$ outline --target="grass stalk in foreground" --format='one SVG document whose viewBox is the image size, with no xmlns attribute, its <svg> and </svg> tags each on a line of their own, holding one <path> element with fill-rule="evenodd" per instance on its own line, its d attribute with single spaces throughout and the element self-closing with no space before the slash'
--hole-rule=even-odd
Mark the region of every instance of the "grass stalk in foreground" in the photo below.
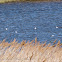
<svg viewBox="0 0 62 62">
<path fill-rule="evenodd" d="M 15 39 L 11 42 L 10 43 L 6 42 L 5 43 L 5 38 L 0 44 L 0 62 L 62 62 L 62 47 L 61 47 L 62 45 L 59 40 L 57 44 L 56 43 L 56 39 L 53 43 L 53 45 L 49 44 L 51 43 L 47 44 L 46 45 L 46 41 L 45 43 L 41 43 L 37 41 L 37 39 L 36 37 L 34 41 L 33 39 L 30 43 L 29 40 L 27 43 L 24 39 L 21 43 L 16 42 L 16 39 Z"/>
</svg>

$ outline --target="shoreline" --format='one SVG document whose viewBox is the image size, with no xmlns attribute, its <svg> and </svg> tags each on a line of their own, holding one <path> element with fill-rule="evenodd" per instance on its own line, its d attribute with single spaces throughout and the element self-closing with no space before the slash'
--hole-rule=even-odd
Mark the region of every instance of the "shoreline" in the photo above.
<svg viewBox="0 0 62 62">
<path fill-rule="evenodd" d="M 20 2 L 18 3 L 23 2 L 62 2 L 59 0 L 56 1 L 56 0 L 55 1 L 51 0 L 47 0 L 35 1 L 25 1 L 21 0 L 23 1 L 18 0 L 20 1 L 14 0 L 0 0 L 0 4 L 3 3 L 13 3 Z"/>
</svg>

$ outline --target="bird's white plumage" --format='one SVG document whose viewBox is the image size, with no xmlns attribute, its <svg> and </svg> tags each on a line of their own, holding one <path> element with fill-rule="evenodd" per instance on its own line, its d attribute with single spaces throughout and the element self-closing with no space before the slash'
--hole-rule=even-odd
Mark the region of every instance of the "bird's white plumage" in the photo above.
<svg viewBox="0 0 62 62">
<path fill-rule="evenodd" d="M 35 27 L 34 29 L 36 30 L 38 28 Z"/>
<path fill-rule="evenodd" d="M 50 36 L 53 37 L 54 37 L 54 35 Z"/>
<path fill-rule="evenodd" d="M 8 30 L 8 28 L 5 29 Z"/>
<path fill-rule="evenodd" d="M 17 31 L 14 32 L 17 33 Z"/>
<path fill-rule="evenodd" d="M 58 26 L 55 27 L 58 28 Z"/>
</svg>

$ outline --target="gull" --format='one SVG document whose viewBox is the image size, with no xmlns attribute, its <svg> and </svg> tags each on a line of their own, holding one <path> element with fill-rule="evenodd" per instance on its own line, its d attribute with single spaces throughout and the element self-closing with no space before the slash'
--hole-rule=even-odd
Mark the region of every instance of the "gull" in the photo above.
<svg viewBox="0 0 62 62">
<path fill-rule="evenodd" d="M 57 25 L 56 28 L 58 28 Z"/>
<path fill-rule="evenodd" d="M 17 33 L 17 31 L 14 32 Z"/>
<path fill-rule="evenodd" d="M 36 30 L 38 28 L 35 27 L 34 29 Z"/>
<path fill-rule="evenodd" d="M 50 36 L 53 37 L 54 37 L 54 35 Z"/>
<path fill-rule="evenodd" d="M 8 30 L 8 28 L 5 29 Z"/>
</svg>

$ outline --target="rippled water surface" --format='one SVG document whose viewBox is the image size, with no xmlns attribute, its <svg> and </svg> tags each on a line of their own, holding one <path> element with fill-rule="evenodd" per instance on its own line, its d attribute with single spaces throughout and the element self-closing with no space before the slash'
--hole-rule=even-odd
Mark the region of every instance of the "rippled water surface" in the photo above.
<svg viewBox="0 0 62 62">
<path fill-rule="evenodd" d="M 45 41 L 49 42 L 50 41 L 54 41 L 56 39 L 62 41 L 62 1 L 61 3 L 59 2 L 55 2 L 57 3 L 49 2 L 51 3 L 47 2 L 49 3 L 12 3 L 6 4 L 8 3 L 4 4 L 0 4 L 0 40 L 2 40 L 6 38 L 6 39 L 8 42 L 14 39 L 15 38 L 19 41 L 25 40 L 29 41 L 27 40 L 31 40 L 35 39 L 36 36 L 38 39 L 38 41 Z"/>
</svg>

